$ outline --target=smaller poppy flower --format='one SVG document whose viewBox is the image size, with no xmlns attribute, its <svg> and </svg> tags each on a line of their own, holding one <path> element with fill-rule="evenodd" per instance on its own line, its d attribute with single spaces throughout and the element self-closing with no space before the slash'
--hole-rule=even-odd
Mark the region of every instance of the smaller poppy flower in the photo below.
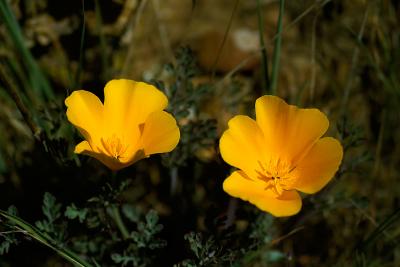
<svg viewBox="0 0 400 267">
<path fill-rule="evenodd" d="M 255 106 L 256 120 L 240 115 L 234 117 L 228 123 L 229 127 L 223 134 L 220 140 L 220 149 L 221 155 L 225 162 L 239 169 L 226 178 L 223 184 L 224 191 L 234 197 L 238 197 L 255 205 L 260 209 L 270 213 L 275 216 L 289 216 L 297 213 L 301 210 L 302 201 L 298 191 L 309 194 L 315 193 L 322 189 L 332 178 L 338 169 L 343 156 L 343 150 L 339 141 L 331 137 L 322 137 L 329 127 L 329 122 L 326 116 L 317 109 L 304 109 L 288 104 L 278 97 L 266 95 L 257 99 Z"/>
<path fill-rule="evenodd" d="M 75 147 L 75 153 L 88 155 L 97 159 L 114 171 L 128 166 L 143 158 L 147 157 L 152 154 L 169 152 L 173 150 L 179 142 L 180 132 L 175 119 L 172 115 L 163 110 L 168 106 L 168 99 L 162 92 L 150 84 L 123 79 L 109 81 L 104 88 L 104 105 L 97 96 L 90 92 L 83 90 L 76 90 L 65 100 L 67 119 L 75 126 L 85 139 Z"/>
</svg>

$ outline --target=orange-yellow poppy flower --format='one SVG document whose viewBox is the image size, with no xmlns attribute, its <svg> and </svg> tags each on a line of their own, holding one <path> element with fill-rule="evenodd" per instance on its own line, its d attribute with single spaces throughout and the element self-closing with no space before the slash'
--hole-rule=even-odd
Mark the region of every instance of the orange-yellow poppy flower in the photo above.
<svg viewBox="0 0 400 267">
<path fill-rule="evenodd" d="M 228 122 L 229 128 L 225 131 L 220 140 L 220 149 L 222 157 L 227 163 L 239 169 L 226 178 L 223 184 L 224 191 L 233 196 L 252 203 L 262 210 L 270 213 L 275 216 L 288 216 L 296 214 L 300 211 L 302 203 L 299 191 L 309 194 L 315 193 L 324 187 L 331 179 L 337 171 L 343 156 L 343 150 L 339 141 L 331 137 L 322 137 L 329 127 L 329 122 L 326 116 L 317 109 L 304 109 L 288 104 L 278 97 L 269 95 L 258 98 L 255 105 L 256 111 L 256 120 L 240 115 L 233 118 Z"/>
<path fill-rule="evenodd" d="M 180 138 L 180 133 L 175 120 L 172 115 L 164 111 L 168 103 L 167 97 L 160 91 L 150 84 L 123 79 L 109 81 L 104 88 L 104 105 L 97 96 L 90 92 L 83 90 L 74 91 L 65 101 L 67 108 L 67 118 L 79 131 L 85 139 L 75 147 L 75 153 L 88 155 L 94 157 L 113 170 L 122 169 L 151 154 L 169 152 L 175 148 Z"/>
</svg>

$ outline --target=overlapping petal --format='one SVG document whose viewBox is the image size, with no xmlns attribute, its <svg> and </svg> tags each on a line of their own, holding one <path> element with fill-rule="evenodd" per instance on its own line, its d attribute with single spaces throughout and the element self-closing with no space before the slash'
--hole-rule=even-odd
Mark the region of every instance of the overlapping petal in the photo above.
<svg viewBox="0 0 400 267">
<path fill-rule="evenodd" d="M 96 151 L 95 152 L 87 141 L 82 141 L 82 142 L 78 144 L 75 148 L 75 153 L 80 154 L 87 155 L 95 158 L 112 170 L 118 170 L 124 167 L 124 164 L 123 164 L 117 160 L 104 154 L 105 153 L 100 153 Z"/>
<path fill-rule="evenodd" d="M 296 189 L 305 193 L 312 194 L 317 192 L 323 188 L 332 178 L 338 169 L 343 156 L 343 150 L 341 144 L 335 139 L 331 137 L 326 137 L 319 140 L 299 163 L 293 171 L 292 174 L 296 182 L 295 187 Z"/>
<path fill-rule="evenodd" d="M 228 123 L 229 128 L 224 132 L 220 140 L 220 152 L 222 157 L 227 163 L 244 171 L 253 179 L 257 176 L 255 170 L 259 168 L 259 162 L 262 162 L 265 157 L 266 150 L 261 148 L 264 146 L 264 140 L 263 135 L 258 125 L 254 120 L 247 116 L 238 115 L 231 119 Z"/>
<path fill-rule="evenodd" d="M 77 90 L 72 93 L 65 101 L 65 105 L 67 106 L 67 110 L 66 114 L 68 119 L 80 132 L 85 138 L 87 140 L 90 142 L 97 139 L 103 131 L 103 110 L 104 112 L 103 104 L 97 96 L 90 92 L 82 90 Z"/>
<path fill-rule="evenodd" d="M 131 147 L 134 147 L 138 144 L 131 141 L 138 141 L 140 134 L 139 125 L 143 123 L 152 112 L 161 111 L 167 106 L 168 102 L 166 96 L 152 85 L 141 82 L 137 82 L 125 79 L 119 79 L 117 80 L 112 80 L 107 83 L 104 90 L 104 108 L 105 120 L 107 123 L 108 135 L 112 135 L 116 133 L 123 133 L 124 137 Z"/>
<path fill-rule="evenodd" d="M 268 212 L 277 217 L 294 215 L 300 211 L 302 204 L 301 198 L 297 192 L 293 190 L 291 191 L 285 191 L 282 195 L 278 197 L 270 190 L 265 190 L 265 186 L 256 180 L 253 181 L 246 178 L 241 171 L 235 171 L 224 181 L 223 186 L 224 191 L 233 196 L 249 202 L 255 205 L 262 210 Z"/>
<path fill-rule="evenodd" d="M 158 111 L 150 114 L 143 125 L 142 140 L 141 140 L 145 155 L 148 155 L 158 153 L 163 153 L 172 151 L 177 145 L 179 141 L 180 137 L 180 132 L 178 127 L 176 121 L 172 115 L 164 111 Z"/>
<path fill-rule="evenodd" d="M 256 102 L 256 117 L 257 123 L 260 127 L 265 137 L 267 149 L 272 153 L 274 158 L 280 158 L 288 162 L 295 163 L 303 157 L 316 141 L 325 133 L 329 126 L 329 122 L 326 116 L 317 109 L 301 109 L 293 105 L 289 105 L 279 97 L 266 95 L 259 98 Z"/>
</svg>

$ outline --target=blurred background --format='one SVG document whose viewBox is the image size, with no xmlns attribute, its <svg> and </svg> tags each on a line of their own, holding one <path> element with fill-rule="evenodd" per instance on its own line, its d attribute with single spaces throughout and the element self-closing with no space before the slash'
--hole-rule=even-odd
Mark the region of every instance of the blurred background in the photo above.
<svg viewBox="0 0 400 267">
<path fill-rule="evenodd" d="M 0 207 L 28 221 L 50 237 L 61 247 L 68 247 L 96 266 L 400 266 L 400 185 L 400 144 L 396 141 L 400 136 L 400 2 L 395 0 L 322 0 L 286 1 L 280 13 L 280 1 L 266 0 L 79 0 L 63 1 L 33 0 L 0 0 Z M 340 170 L 326 188 L 317 194 L 303 197 L 303 209 L 298 215 L 288 218 L 274 218 L 243 201 L 230 198 L 222 189 L 222 183 L 232 170 L 219 156 L 218 140 L 231 117 L 238 114 L 254 115 L 254 101 L 260 96 L 271 92 L 271 82 L 276 80 L 276 94 L 292 104 L 321 109 L 330 119 L 329 135 L 340 139 L 346 153 Z M 85 89 L 103 98 L 104 84 L 112 78 L 125 78 L 152 83 L 168 95 L 170 112 L 177 118 L 181 131 L 181 140 L 176 150 L 168 154 L 143 160 L 115 175 L 94 159 L 73 154 L 74 146 L 82 139 L 66 118 L 64 100 L 73 90 Z M 0 266 L 72 266 L 50 249 L 12 228 L 5 220 L 0 222 Z M 123 240 L 110 213 L 110 206 L 117 206 L 132 235 L 131 240 Z M 277 45 L 279 20 L 282 26 L 281 45 Z M 279 69 L 273 56 L 280 58 Z M 278 70 L 275 80 L 273 70 Z"/>
</svg>

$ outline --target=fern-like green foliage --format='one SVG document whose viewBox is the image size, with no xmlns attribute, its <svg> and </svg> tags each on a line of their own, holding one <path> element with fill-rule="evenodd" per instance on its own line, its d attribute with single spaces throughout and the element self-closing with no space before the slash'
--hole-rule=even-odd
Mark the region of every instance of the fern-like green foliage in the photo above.
<svg viewBox="0 0 400 267">
<path fill-rule="evenodd" d="M 166 241 L 156 238 L 156 234 L 160 233 L 164 227 L 158 223 L 159 219 L 157 212 L 153 210 L 151 210 L 146 214 L 144 222 L 139 222 L 137 226 L 137 231 L 131 232 L 130 236 L 136 244 L 138 248 L 143 248 L 147 247 L 153 249 L 161 248 L 166 246 Z"/>
<path fill-rule="evenodd" d="M 57 203 L 56 199 L 51 193 L 45 192 L 43 199 L 42 211 L 45 217 L 44 219 L 36 222 L 35 225 L 41 232 L 46 234 L 52 238 L 56 241 L 60 243 L 64 240 L 65 234 L 65 224 L 56 222 L 61 218 L 62 214 L 61 210 L 62 206 L 60 203 Z"/>
<path fill-rule="evenodd" d="M 216 130 L 216 122 L 214 119 L 204 118 L 199 112 L 206 96 L 212 91 L 214 87 L 211 83 L 206 83 L 195 85 L 192 80 L 200 72 L 191 49 L 187 47 L 182 47 L 177 50 L 176 57 L 177 61 L 175 65 L 171 64 L 167 64 L 165 68 L 170 77 L 173 82 L 168 85 L 161 81 L 153 81 L 154 85 L 166 93 L 169 98 L 169 103 L 168 110 L 175 116 L 178 121 L 186 121 L 184 125 L 180 125 L 181 136 L 179 146 L 170 153 L 163 156 L 163 161 L 166 166 L 175 167 L 186 165 L 186 160 L 194 156 L 195 151 L 201 147 L 213 146 L 217 137 Z"/>
<path fill-rule="evenodd" d="M 72 220 L 74 219 L 78 219 L 80 223 L 83 223 L 86 218 L 88 213 L 88 209 L 87 208 L 79 209 L 76 207 L 74 203 L 72 203 L 69 207 L 68 205 L 64 214 L 67 218 Z"/>
</svg>

